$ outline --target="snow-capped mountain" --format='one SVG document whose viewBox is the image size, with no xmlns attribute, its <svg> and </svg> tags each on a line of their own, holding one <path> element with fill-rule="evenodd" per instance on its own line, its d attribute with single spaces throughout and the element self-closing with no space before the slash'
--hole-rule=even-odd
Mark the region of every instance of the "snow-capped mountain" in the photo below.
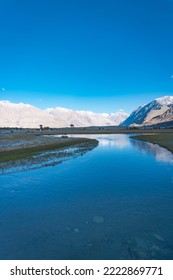
<svg viewBox="0 0 173 280">
<path fill-rule="evenodd" d="M 46 112 L 28 104 L 19 103 L 19 104 L 12 103 L 8 101 L 0 101 L 0 127 L 20 127 L 27 128 L 31 127 L 34 128 L 39 127 L 39 125 L 44 123 L 45 126 L 55 126 L 56 122 L 52 116 L 47 114 Z"/>
<path fill-rule="evenodd" d="M 155 99 L 161 104 L 164 105 L 173 105 L 173 96 L 165 96 L 163 97 Z"/>
<path fill-rule="evenodd" d="M 104 113 L 100 114 L 89 111 L 77 111 L 58 107 L 56 108 L 49 108 L 45 110 L 58 121 L 59 120 L 64 121 L 65 125 L 65 126 L 69 126 L 72 122 L 75 126 L 79 127 L 94 126 L 103 126 L 118 125 L 124 120 L 128 117 L 128 114 L 123 112 L 119 112 L 112 114 L 108 114 Z"/>
<path fill-rule="evenodd" d="M 124 121 L 120 124 L 123 126 L 133 126 L 148 125 L 152 125 L 160 123 L 172 121 L 173 119 L 173 96 L 163 96 L 165 97 L 158 98 L 146 105 L 141 106 L 132 112 L 130 116 Z"/>
<path fill-rule="evenodd" d="M 38 108 L 28 104 L 19 103 L 19 104 L 12 103 L 8 101 L 0 101 L 0 127 L 12 127 L 35 128 L 39 128 L 39 125 L 43 125 L 45 127 L 52 127 L 56 128 L 61 127 L 68 127 L 72 124 L 77 127 L 95 126 L 99 126 L 118 125 L 128 117 L 128 114 L 123 112 L 119 112 L 111 114 L 99 114 L 91 112 L 85 111 L 78 111 L 67 109 L 56 107 L 58 108 L 49 108 L 45 110 L 42 110 Z"/>
</svg>

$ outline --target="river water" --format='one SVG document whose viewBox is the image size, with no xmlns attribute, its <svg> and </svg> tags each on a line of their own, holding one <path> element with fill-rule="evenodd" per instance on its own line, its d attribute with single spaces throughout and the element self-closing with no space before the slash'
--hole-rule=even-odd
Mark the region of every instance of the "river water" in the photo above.
<svg viewBox="0 0 173 280">
<path fill-rule="evenodd" d="M 99 145 L 94 149 L 56 165 L 43 167 L 37 169 L 0 175 L 0 259 L 173 259 L 173 155 L 165 149 L 155 145 L 130 139 L 128 135 L 86 135 L 99 140 Z"/>
</svg>

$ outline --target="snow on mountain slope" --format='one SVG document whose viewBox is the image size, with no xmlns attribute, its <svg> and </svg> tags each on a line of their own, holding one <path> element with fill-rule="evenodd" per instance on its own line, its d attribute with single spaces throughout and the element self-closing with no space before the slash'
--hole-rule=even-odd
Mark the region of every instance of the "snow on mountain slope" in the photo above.
<svg viewBox="0 0 173 280">
<path fill-rule="evenodd" d="M 141 106 L 132 112 L 130 116 L 121 124 L 122 126 L 139 125 L 150 125 L 159 123 L 161 115 L 162 117 L 162 122 L 164 122 L 164 115 L 173 105 L 173 96 L 163 96 L 165 97 L 158 98 L 146 105 Z M 171 111 L 169 115 L 170 121 L 171 119 Z M 168 116 L 167 119 L 168 121 Z"/>
<path fill-rule="evenodd" d="M 119 112 L 112 114 L 108 114 L 104 113 L 100 114 L 89 111 L 77 111 L 58 107 L 56 108 L 50 108 L 46 109 L 46 112 L 55 117 L 56 120 L 61 119 L 63 119 L 66 124 L 66 126 L 68 126 L 72 123 L 73 124 L 77 127 L 82 126 L 100 126 L 119 125 L 125 118 L 129 117 L 127 116 L 129 115 L 123 112 Z"/>
<path fill-rule="evenodd" d="M 15 104 L 8 101 L 0 101 L 0 116 L 1 114 L 0 123 L 0 127 L 14 127 L 33 128 L 37 128 L 41 125 L 51 127 L 68 127 L 72 124 L 78 127 L 83 126 L 81 127 L 90 126 L 98 126 L 117 125 L 128 117 L 128 114 L 123 112 L 119 112 L 112 114 L 99 114 L 87 111 L 77 111 L 56 107 L 58 108 L 49 108 L 45 110 L 40 110 L 40 109 L 28 104 L 18 103 L 20 104 Z"/>
<path fill-rule="evenodd" d="M 6 101 L 0 101 L 0 116 L 1 114 L 0 123 L 0 127 L 13 127 L 34 128 L 38 128 L 40 124 L 44 124 L 44 126 L 57 126 L 57 123 L 52 116 L 41 110 L 35 107 L 28 104 L 24 104 L 22 103 L 16 104 Z"/>
<path fill-rule="evenodd" d="M 173 96 L 165 96 L 163 97 L 155 99 L 162 105 L 169 105 L 173 104 Z"/>
</svg>

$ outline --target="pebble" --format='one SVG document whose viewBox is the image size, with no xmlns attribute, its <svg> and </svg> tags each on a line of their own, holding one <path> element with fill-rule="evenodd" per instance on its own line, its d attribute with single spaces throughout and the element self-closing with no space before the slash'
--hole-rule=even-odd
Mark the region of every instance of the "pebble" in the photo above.
<svg viewBox="0 0 173 280">
<path fill-rule="evenodd" d="M 144 249 L 148 247 L 148 244 L 142 239 L 137 237 L 136 239 L 135 237 L 135 242 L 136 240 L 137 247 L 144 248 Z"/>
<path fill-rule="evenodd" d="M 164 239 L 161 235 L 160 235 L 156 233 L 153 234 L 156 240 L 157 239 L 158 241 L 162 241 L 163 243 Z"/>
<path fill-rule="evenodd" d="M 152 249 L 156 251 L 160 251 L 160 250 L 159 246 L 158 246 L 154 244 L 152 245 Z"/>
<path fill-rule="evenodd" d="M 99 224 L 103 223 L 104 222 L 104 218 L 101 216 L 94 216 L 93 218 L 93 222 Z"/>
<path fill-rule="evenodd" d="M 137 252 L 137 254 L 140 259 L 149 259 L 149 257 L 148 253 L 144 250 L 140 249 L 142 250 L 137 250 L 136 254 Z"/>
<path fill-rule="evenodd" d="M 71 229 L 69 227 L 65 227 L 67 228 L 65 229 L 69 231 Z"/>
</svg>

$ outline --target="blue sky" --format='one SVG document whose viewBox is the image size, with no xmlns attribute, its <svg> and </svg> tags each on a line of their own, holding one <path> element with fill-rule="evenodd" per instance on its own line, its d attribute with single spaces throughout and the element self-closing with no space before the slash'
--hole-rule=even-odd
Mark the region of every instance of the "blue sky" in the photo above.
<svg viewBox="0 0 173 280">
<path fill-rule="evenodd" d="M 0 20 L 0 99 L 15 102 L 26 102 L 42 108 L 57 106 L 81 110 L 91 110 L 97 112 L 114 112 L 122 109 L 129 113 L 138 106 L 164 95 L 173 95 L 173 53 L 173 0 L 46 0 L 32 0 L 28 1 L 18 0 L 0 0 L 0 9 L 1 13 Z"/>
</svg>

